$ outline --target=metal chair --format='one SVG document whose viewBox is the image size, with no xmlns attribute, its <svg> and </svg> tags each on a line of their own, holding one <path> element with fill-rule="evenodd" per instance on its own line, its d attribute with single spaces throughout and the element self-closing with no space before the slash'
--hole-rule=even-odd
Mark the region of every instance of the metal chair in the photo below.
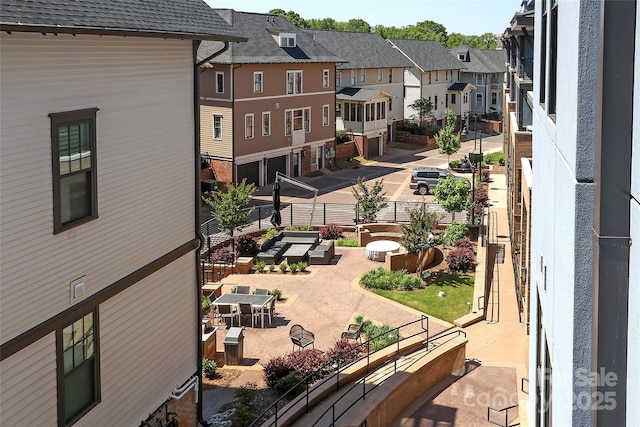
<svg viewBox="0 0 640 427">
<path fill-rule="evenodd" d="M 293 344 L 293 351 L 297 345 L 301 350 L 310 345 L 314 348 L 315 337 L 313 333 L 305 329 L 299 324 L 296 324 L 291 327 L 289 335 L 291 340 Z"/>
<path fill-rule="evenodd" d="M 236 287 L 236 293 L 239 294 L 250 294 L 250 286 L 243 285 L 239 285 L 237 286 Z"/>
<path fill-rule="evenodd" d="M 271 326 L 273 317 L 275 317 L 275 307 L 276 299 L 274 296 L 270 301 L 268 305 L 263 309 L 264 315 L 268 317 L 269 323 L 270 327 Z M 262 320 L 264 323 L 264 318 Z"/>
<path fill-rule="evenodd" d="M 218 319 L 224 319 L 226 324 L 226 319 L 230 319 L 230 326 L 233 326 L 233 322 L 234 318 L 238 317 L 236 311 L 235 306 L 228 304 L 214 304 L 216 311 Z"/>
<path fill-rule="evenodd" d="M 269 291 L 266 289 L 260 288 L 256 288 L 255 293 L 257 295 L 269 295 Z"/>
<path fill-rule="evenodd" d="M 349 340 L 350 339 L 354 340 L 359 343 L 361 343 L 361 333 L 364 326 L 360 323 L 353 323 L 349 324 L 347 330 L 342 332 L 341 339 L 345 339 Z"/>
<path fill-rule="evenodd" d="M 255 322 L 255 317 L 259 314 L 250 303 L 239 303 L 239 313 L 238 311 L 239 319 L 239 325 L 242 326 L 242 319 L 246 316 L 251 316 L 251 325 L 253 329 Z"/>
</svg>

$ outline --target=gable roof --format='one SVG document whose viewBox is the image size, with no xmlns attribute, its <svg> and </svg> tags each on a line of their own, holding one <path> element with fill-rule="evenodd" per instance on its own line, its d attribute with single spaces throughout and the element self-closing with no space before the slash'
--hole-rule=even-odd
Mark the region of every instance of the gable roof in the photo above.
<svg viewBox="0 0 640 427">
<path fill-rule="evenodd" d="M 345 58 L 349 61 L 339 65 L 337 69 L 374 68 L 401 68 L 412 67 L 413 65 L 407 58 L 395 49 L 382 37 L 376 33 L 334 31 L 322 30 L 309 30 L 305 29 L 304 31 L 314 36 L 316 40 L 330 51 L 340 57 Z"/>
<path fill-rule="evenodd" d="M 389 43 L 396 47 L 402 53 L 422 72 L 451 69 L 462 69 L 466 67 L 458 60 L 452 57 L 451 53 L 437 41 L 423 40 L 393 39 L 388 39 Z"/>
<path fill-rule="evenodd" d="M 465 54 L 466 60 L 460 62 L 464 68 L 463 72 L 476 73 L 489 73 L 487 74 L 504 72 L 506 68 L 505 64 L 507 60 L 506 51 L 504 50 L 480 49 L 472 48 L 464 43 L 454 48 L 450 49 L 450 51 L 454 59 L 458 60 L 458 54 Z"/>
<path fill-rule="evenodd" d="M 0 27 L 1 31 L 112 35 L 172 38 L 203 40 L 244 41 L 243 37 L 235 31 L 202 0 L 175 0 L 169 1 L 141 0 L 3 0 L 0 3 Z"/>
<path fill-rule="evenodd" d="M 396 97 L 382 90 L 365 88 L 348 87 L 342 89 L 336 93 L 336 99 L 343 100 L 353 101 L 358 102 L 365 102 L 381 94 L 389 98 L 394 98 Z"/>
<path fill-rule="evenodd" d="M 276 15 L 245 12 L 239 12 L 229 9 L 215 9 L 221 17 L 237 31 L 248 37 L 248 41 L 244 43 L 231 45 L 227 51 L 214 58 L 211 63 L 233 64 L 247 63 L 320 63 L 343 62 L 319 43 L 314 40 L 312 36 L 283 18 Z M 203 42 L 198 50 L 198 54 L 202 59 L 219 50 L 223 45 L 218 42 Z M 296 33 L 296 47 L 280 47 L 278 40 L 279 32 Z"/>
</svg>

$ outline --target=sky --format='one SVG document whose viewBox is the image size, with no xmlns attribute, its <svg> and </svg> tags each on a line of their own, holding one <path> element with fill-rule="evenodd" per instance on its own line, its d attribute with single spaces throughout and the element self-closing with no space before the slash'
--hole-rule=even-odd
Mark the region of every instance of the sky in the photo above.
<svg viewBox="0 0 640 427">
<path fill-rule="evenodd" d="M 205 0 L 211 7 L 233 9 L 237 11 L 266 13 L 273 9 L 292 10 L 305 19 L 331 18 L 339 22 L 345 22 L 351 19 L 362 19 L 369 23 L 372 27 L 378 25 L 402 27 L 423 21 L 430 20 L 444 25 L 448 33 L 459 33 L 465 35 L 480 35 L 488 32 L 502 34 L 514 15 L 520 8 L 521 0 L 397 0 L 393 2 L 388 0 L 245 0 Z"/>
</svg>

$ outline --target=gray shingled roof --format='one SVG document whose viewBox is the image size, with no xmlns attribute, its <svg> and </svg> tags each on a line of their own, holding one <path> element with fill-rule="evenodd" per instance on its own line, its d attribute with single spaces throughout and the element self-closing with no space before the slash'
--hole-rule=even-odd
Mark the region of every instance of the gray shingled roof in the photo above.
<svg viewBox="0 0 640 427">
<path fill-rule="evenodd" d="M 412 67 L 413 65 L 405 56 L 401 54 L 395 49 L 382 37 L 376 33 L 352 32 L 331 31 L 319 30 L 311 30 L 305 29 L 305 31 L 315 36 L 315 39 L 333 53 L 340 57 L 345 58 L 349 61 L 338 66 L 338 69 L 377 68 L 397 68 Z"/>
<path fill-rule="evenodd" d="M 81 34 L 91 33 L 148 37 L 178 38 L 204 40 L 245 41 L 243 35 L 235 31 L 212 9 L 202 0 L 13 0 L 0 0 L 0 28 L 4 31 L 30 31 Z"/>
<path fill-rule="evenodd" d="M 450 52 L 437 41 L 421 40 L 395 39 L 389 39 L 388 41 L 395 46 L 423 72 L 436 70 L 457 69 L 462 69 L 466 67 L 462 63 L 452 56 Z"/>
<path fill-rule="evenodd" d="M 462 44 L 454 48 L 450 49 L 452 55 L 455 60 L 458 60 L 458 53 L 468 54 L 469 62 L 460 62 L 464 68 L 463 72 L 476 73 L 497 73 L 505 71 L 505 63 L 507 59 L 506 50 L 474 49 L 465 44 Z"/>
<path fill-rule="evenodd" d="M 319 43 L 314 40 L 312 36 L 280 16 L 246 12 L 239 12 L 229 9 L 216 9 L 220 16 L 228 22 L 236 31 L 248 37 L 247 43 L 234 44 L 225 52 L 215 58 L 210 62 L 227 64 L 250 63 L 320 63 L 343 62 L 343 60 L 337 57 Z M 279 46 L 277 35 L 281 32 L 295 33 L 297 46 L 293 48 L 284 48 Z M 204 58 L 220 49 L 223 45 L 218 42 L 203 42 L 198 52 L 199 57 Z"/>
<path fill-rule="evenodd" d="M 371 99 L 381 93 L 385 94 L 389 97 L 393 98 L 393 96 L 383 91 L 376 89 L 358 88 L 352 87 L 348 87 L 342 89 L 336 93 L 336 99 L 360 102 L 365 102 Z"/>
</svg>

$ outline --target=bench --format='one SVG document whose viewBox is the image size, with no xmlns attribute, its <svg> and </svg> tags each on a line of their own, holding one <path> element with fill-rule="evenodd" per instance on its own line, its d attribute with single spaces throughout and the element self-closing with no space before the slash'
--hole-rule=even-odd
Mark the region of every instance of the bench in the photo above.
<svg viewBox="0 0 640 427">
<path fill-rule="evenodd" d="M 289 335 L 291 340 L 293 344 L 293 348 L 294 352 L 297 345 L 302 350 L 306 347 L 310 345 L 314 348 L 315 337 L 313 333 L 305 329 L 299 324 L 294 324 L 290 329 Z"/>
<path fill-rule="evenodd" d="M 319 232 L 315 231 L 282 230 L 275 236 L 267 241 L 262 245 L 261 250 L 256 257 L 258 261 L 262 261 L 268 264 L 276 264 L 280 262 L 282 258 L 291 245 L 310 245 L 307 249 L 312 249 L 318 244 L 319 238 Z M 301 257 L 301 255 L 292 255 L 295 257 Z"/>
<path fill-rule="evenodd" d="M 357 226 L 357 235 L 359 244 L 362 248 L 371 242 L 381 240 L 389 240 L 401 243 L 403 236 L 402 228 L 398 224 L 392 223 L 370 223 L 368 224 L 361 224 Z"/>
<path fill-rule="evenodd" d="M 332 259 L 335 254 L 335 243 L 333 240 L 323 241 L 323 242 L 310 252 L 309 259 L 309 263 L 313 265 L 318 264 L 330 264 Z"/>
</svg>

